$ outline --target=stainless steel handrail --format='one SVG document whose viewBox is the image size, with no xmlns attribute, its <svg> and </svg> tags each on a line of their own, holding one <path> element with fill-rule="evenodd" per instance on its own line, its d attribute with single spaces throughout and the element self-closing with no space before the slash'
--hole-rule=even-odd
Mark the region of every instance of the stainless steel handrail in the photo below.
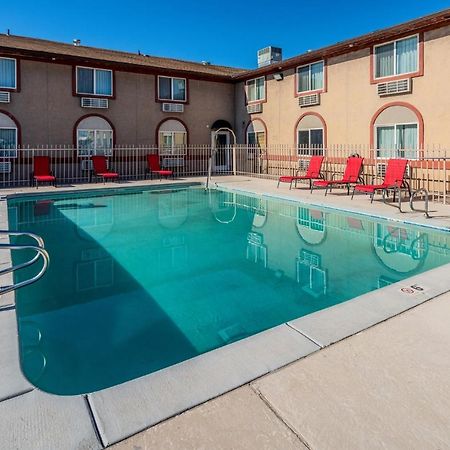
<svg viewBox="0 0 450 450">
<path fill-rule="evenodd" d="M 424 188 L 422 188 L 415 191 L 411 194 L 410 201 L 410 207 L 412 211 L 418 212 L 422 212 L 424 213 L 426 218 L 432 218 L 429 214 L 429 196 L 428 191 Z M 416 209 L 413 204 L 415 197 L 420 194 L 423 194 L 424 196 L 425 209 L 423 210 Z"/>
<path fill-rule="evenodd" d="M 44 241 L 40 236 L 33 233 L 25 232 L 10 231 L 6 230 L 0 230 L 0 234 L 6 234 L 10 236 L 26 236 L 30 237 L 35 240 L 40 248 L 44 248 Z M 37 254 L 30 260 L 24 263 L 19 264 L 15 266 L 12 266 L 8 268 L 0 270 L 0 276 L 29 266 L 35 263 L 39 259 L 40 255 L 39 253 L 35 253 Z M 0 249 L 3 245 L 0 242 Z"/>
<path fill-rule="evenodd" d="M 43 276 L 46 271 L 48 267 L 49 261 L 49 255 L 47 251 L 43 248 L 37 246 L 29 245 L 0 244 L 0 249 L 19 250 L 33 250 L 37 252 L 38 257 L 42 256 L 43 260 L 43 265 L 40 271 L 36 275 L 31 278 L 18 283 L 7 286 L 0 287 L 0 295 L 7 293 L 26 286 L 35 282 L 39 280 Z"/>
</svg>

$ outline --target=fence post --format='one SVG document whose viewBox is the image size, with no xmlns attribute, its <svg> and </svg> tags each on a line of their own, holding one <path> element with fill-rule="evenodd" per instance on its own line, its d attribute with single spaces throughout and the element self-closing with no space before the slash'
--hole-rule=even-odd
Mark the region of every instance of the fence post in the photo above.
<svg viewBox="0 0 450 450">
<path fill-rule="evenodd" d="M 237 162 L 236 153 L 236 145 L 233 145 L 232 148 L 232 158 L 233 170 L 233 174 L 235 177 L 237 173 L 236 166 Z"/>
</svg>

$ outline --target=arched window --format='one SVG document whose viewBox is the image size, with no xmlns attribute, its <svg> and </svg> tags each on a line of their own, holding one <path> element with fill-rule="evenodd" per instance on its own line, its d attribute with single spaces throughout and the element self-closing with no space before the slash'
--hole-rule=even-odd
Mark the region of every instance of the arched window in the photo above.
<svg viewBox="0 0 450 450">
<path fill-rule="evenodd" d="M 409 105 L 399 103 L 397 104 L 387 105 L 377 112 L 372 120 L 372 144 L 377 151 L 377 157 L 384 158 L 395 157 L 399 157 L 411 159 L 416 159 L 418 155 L 418 150 L 422 145 L 422 118 L 419 112 Z"/>
<path fill-rule="evenodd" d="M 297 150 L 299 155 L 322 155 L 324 150 L 326 136 L 326 126 L 323 118 L 316 113 L 306 113 L 300 117 L 297 123 L 296 130 L 296 134 Z"/>
<path fill-rule="evenodd" d="M 246 141 L 248 145 L 252 146 L 256 146 L 262 148 L 266 147 L 267 142 L 266 129 L 264 122 L 258 119 L 255 119 L 249 123 L 246 133 Z"/>
<path fill-rule="evenodd" d="M 0 112 L 0 157 L 17 157 L 18 135 L 18 130 L 16 122 L 8 115 Z"/>
<path fill-rule="evenodd" d="M 98 155 L 111 155 L 113 144 L 113 129 L 111 124 L 104 118 L 100 116 L 93 115 L 93 116 L 86 117 L 79 122 L 76 127 L 76 139 L 79 156 Z"/>
<path fill-rule="evenodd" d="M 176 149 L 181 149 L 187 145 L 187 130 L 185 126 L 181 121 L 174 119 L 167 119 L 161 123 L 158 129 L 158 145 L 161 153 L 173 153 Z"/>
</svg>

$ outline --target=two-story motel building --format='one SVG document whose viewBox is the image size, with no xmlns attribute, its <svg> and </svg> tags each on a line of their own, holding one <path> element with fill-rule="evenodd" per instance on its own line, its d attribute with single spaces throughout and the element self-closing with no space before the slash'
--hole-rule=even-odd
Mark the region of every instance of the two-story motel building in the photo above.
<svg viewBox="0 0 450 450">
<path fill-rule="evenodd" d="M 213 65 L 206 62 L 197 63 L 87 47 L 77 42 L 67 44 L 5 34 L 0 34 L 0 148 L 5 156 L 15 157 L 21 146 L 53 146 L 74 145 L 81 152 L 96 151 L 117 145 L 175 146 L 180 145 L 211 145 L 213 131 L 223 126 L 234 129 L 239 143 L 258 144 L 262 146 L 283 144 L 294 147 L 314 145 L 320 147 L 335 144 L 362 144 L 377 148 L 420 148 L 433 144 L 450 145 L 450 63 L 450 9 L 396 26 L 352 39 L 252 70 L 245 70 Z M 231 142 L 229 132 L 223 131 L 223 142 Z"/>
</svg>

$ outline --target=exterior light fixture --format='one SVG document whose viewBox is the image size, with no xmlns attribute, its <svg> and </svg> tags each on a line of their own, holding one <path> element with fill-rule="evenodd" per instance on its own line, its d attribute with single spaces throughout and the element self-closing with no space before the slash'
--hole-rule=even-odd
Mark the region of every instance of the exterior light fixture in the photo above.
<svg viewBox="0 0 450 450">
<path fill-rule="evenodd" d="M 273 75 L 275 80 L 278 81 L 282 81 L 284 77 L 283 73 L 281 71 L 280 73 L 276 73 Z"/>
</svg>

